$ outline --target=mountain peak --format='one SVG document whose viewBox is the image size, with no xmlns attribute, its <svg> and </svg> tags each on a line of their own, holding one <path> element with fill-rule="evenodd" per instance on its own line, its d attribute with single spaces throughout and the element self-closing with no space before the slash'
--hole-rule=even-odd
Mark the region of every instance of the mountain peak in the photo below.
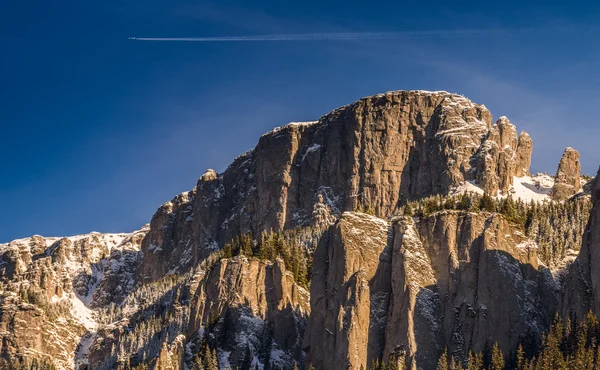
<svg viewBox="0 0 600 370">
<path fill-rule="evenodd" d="M 446 346 L 458 354 L 481 350 L 489 338 L 497 339 L 503 350 L 514 351 L 520 336 L 531 333 L 539 338 L 551 316 L 544 311 L 559 292 L 553 277 L 538 260 L 538 238 L 543 260 L 548 262 L 546 246 L 557 238 L 568 239 L 571 247 L 579 238 L 551 224 L 569 216 L 569 230 L 584 230 L 585 222 L 562 213 L 542 220 L 544 206 L 567 207 L 582 216 L 586 204 L 545 203 L 551 187 L 567 186 L 578 169 L 578 152 L 567 149 L 559 167 L 556 185 L 551 177 L 529 175 L 533 140 L 503 116 L 493 122 L 489 109 L 460 95 L 442 91 L 400 90 L 369 96 L 325 114 L 318 121 L 292 122 L 262 135 L 255 148 L 235 158 L 222 174 L 208 168 L 192 189 L 159 206 L 149 225 L 131 234 L 89 234 L 66 238 L 31 237 L 0 245 L 3 310 L 0 320 L 9 330 L 2 332 L 6 355 L 20 358 L 24 348 L 33 348 L 62 369 L 111 368 L 144 365 L 157 369 L 178 368 L 204 359 L 223 368 L 269 363 L 273 367 L 291 369 L 296 360 L 307 369 L 309 362 L 321 369 L 359 368 L 383 356 L 426 368 L 434 366 Z M 560 236 L 535 237 L 515 224 L 528 216 L 525 202 L 515 206 L 512 197 L 539 202 L 532 225 Z M 507 292 L 508 298 L 493 308 L 494 297 Z M 447 323 L 455 314 L 467 323 Z M 421 204 L 415 213 L 407 212 L 414 204 Z M 501 337 L 506 332 L 516 333 L 509 338 Z"/>
</svg>

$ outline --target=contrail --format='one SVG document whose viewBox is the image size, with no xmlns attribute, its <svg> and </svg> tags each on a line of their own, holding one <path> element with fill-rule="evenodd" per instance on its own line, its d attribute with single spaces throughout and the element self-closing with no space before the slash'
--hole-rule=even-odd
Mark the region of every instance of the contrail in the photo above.
<svg viewBox="0 0 600 370">
<path fill-rule="evenodd" d="M 191 42 L 239 42 L 262 41 L 306 41 L 329 40 L 382 40 L 405 39 L 448 38 L 472 37 L 483 36 L 521 34 L 537 30 L 532 28 L 521 28 L 513 29 L 495 28 L 493 29 L 470 29 L 448 30 L 410 31 L 388 32 L 356 32 L 322 33 L 281 34 L 239 36 L 205 37 L 131 37 L 128 39 L 139 41 L 168 41 Z"/>
</svg>

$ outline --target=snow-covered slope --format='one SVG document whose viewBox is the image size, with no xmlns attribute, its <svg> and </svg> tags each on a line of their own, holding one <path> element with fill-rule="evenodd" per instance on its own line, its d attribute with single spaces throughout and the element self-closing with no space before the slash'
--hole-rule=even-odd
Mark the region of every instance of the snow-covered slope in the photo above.
<svg viewBox="0 0 600 370">
<path fill-rule="evenodd" d="M 61 369 L 72 369 L 74 364 L 79 365 L 84 364 L 88 349 L 98 326 L 95 308 L 96 301 L 107 302 L 133 288 L 133 282 L 129 281 L 134 271 L 130 265 L 132 256 L 139 253 L 141 242 L 148 229 L 143 229 L 132 233 L 104 234 L 96 232 L 69 237 L 49 237 L 35 236 L 0 244 L 0 281 L 3 288 L 0 292 L 0 298 L 4 303 L 4 308 L 0 312 L 0 321 L 8 323 L 10 330 L 0 333 L 3 340 L 15 344 L 7 346 L 6 351 L 18 353 L 26 347 L 42 356 L 39 360 L 44 360 L 45 353 L 55 356 L 54 364 Z M 39 311 L 36 315 L 37 320 L 28 322 L 27 332 L 23 332 L 24 328 L 11 323 L 15 317 L 28 316 L 27 312 L 33 308 Z M 107 278 L 119 281 L 120 289 L 110 289 L 112 284 L 106 282 Z M 24 334 L 31 337 L 32 342 L 19 340 Z M 69 335 L 61 334 L 59 330 L 68 330 Z M 122 271 L 130 269 L 129 276 Z"/>
<path fill-rule="evenodd" d="M 554 178 L 545 174 L 537 174 L 536 176 L 514 177 L 514 183 L 508 195 L 512 195 L 516 199 L 520 199 L 526 202 L 530 202 L 532 201 L 536 202 L 551 201 L 550 195 L 549 195 L 554 185 Z"/>
<path fill-rule="evenodd" d="M 528 203 L 532 201 L 537 202 L 541 202 L 552 201 L 550 193 L 554 184 L 554 178 L 549 175 L 541 173 L 533 176 L 513 177 L 513 184 L 507 193 L 500 193 L 496 198 L 504 198 L 510 196 L 515 199 L 519 199 Z M 465 182 L 454 189 L 452 194 L 459 194 L 472 192 L 480 195 L 484 194 L 484 190 L 475 183 L 476 182 Z"/>
</svg>

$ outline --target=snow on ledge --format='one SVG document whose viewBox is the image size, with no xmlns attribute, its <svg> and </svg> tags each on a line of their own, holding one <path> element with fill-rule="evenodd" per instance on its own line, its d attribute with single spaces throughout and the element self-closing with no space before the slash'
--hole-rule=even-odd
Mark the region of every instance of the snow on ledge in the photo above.
<svg viewBox="0 0 600 370">
<path fill-rule="evenodd" d="M 293 127 L 306 127 L 311 126 L 318 123 L 320 121 L 306 121 L 304 122 L 291 122 L 283 126 L 277 127 L 268 132 L 264 133 L 261 137 L 269 136 L 274 134 L 286 128 Z"/>
</svg>

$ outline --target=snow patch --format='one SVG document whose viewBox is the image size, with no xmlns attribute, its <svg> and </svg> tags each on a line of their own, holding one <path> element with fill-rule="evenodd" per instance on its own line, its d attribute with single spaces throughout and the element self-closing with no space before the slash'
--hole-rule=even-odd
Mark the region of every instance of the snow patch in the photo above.
<svg viewBox="0 0 600 370">
<path fill-rule="evenodd" d="M 321 147 L 321 145 L 319 144 L 314 144 L 308 148 L 302 157 L 302 158 L 301 162 L 302 160 L 303 162 L 307 155 L 320 149 Z"/>
<path fill-rule="evenodd" d="M 231 368 L 229 361 L 229 357 L 231 353 L 231 351 L 222 351 L 218 349 L 217 348 L 217 353 L 219 368 L 221 370 L 227 370 Z"/>
<path fill-rule="evenodd" d="M 466 181 L 461 184 L 451 191 L 451 194 L 454 195 L 466 193 L 475 193 L 480 195 L 484 195 L 484 190 L 477 185 L 472 181 Z"/>
<path fill-rule="evenodd" d="M 553 201 L 550 197 L 550 193 L 554 185 L 554 178 L 545 174 L 539 174 L 535 176 L 513 177 L 513 184 L 510 189 L 506 194 L 500 194 L 495 198 L 499 199 L 510 196 L 515 200 L 519 199 L 527 203 L 532 201 L 537 202 Z M 465 181 L 451 190 L 451 195 L 456 195 L 466 193 L 475 193 L 480 195 L 484 195 L 484 191 L 475 181 Z"/>
<path fill-rule="evenodd" d="M 91 331 L 96 329 L 97 325 L 95 318 L 95 312 L 86 306 L 86 305 L 80 296 L 75 293 L 68 295 L 68 299 L 72 302 L 73 307 L 72 312 L 73 316 L 77 318 L 86 328 Z"/>
<path fill-rule="evenodd" d="M 544 174 L 539 174 L 533 177 L 528 176 L 522 177 L 514 177 L 512 189 L 509 191 L 514 199 L 520 199 L 525 202 L 540 202 L 551 201 L 550 195 L 549 195 L 554 185 L 554 178 Z"/>
<path fill-rule="evenodd" d="M 76 352 L 75 363 L 75 368 L 78 369 L 83 365 L 88 364 L 88 359 L 90 351 L 90 348 L 94 342 L 96 338 L 96 332 L 90 332 L 81 337 L 78 348 Z"/>
</svg>

